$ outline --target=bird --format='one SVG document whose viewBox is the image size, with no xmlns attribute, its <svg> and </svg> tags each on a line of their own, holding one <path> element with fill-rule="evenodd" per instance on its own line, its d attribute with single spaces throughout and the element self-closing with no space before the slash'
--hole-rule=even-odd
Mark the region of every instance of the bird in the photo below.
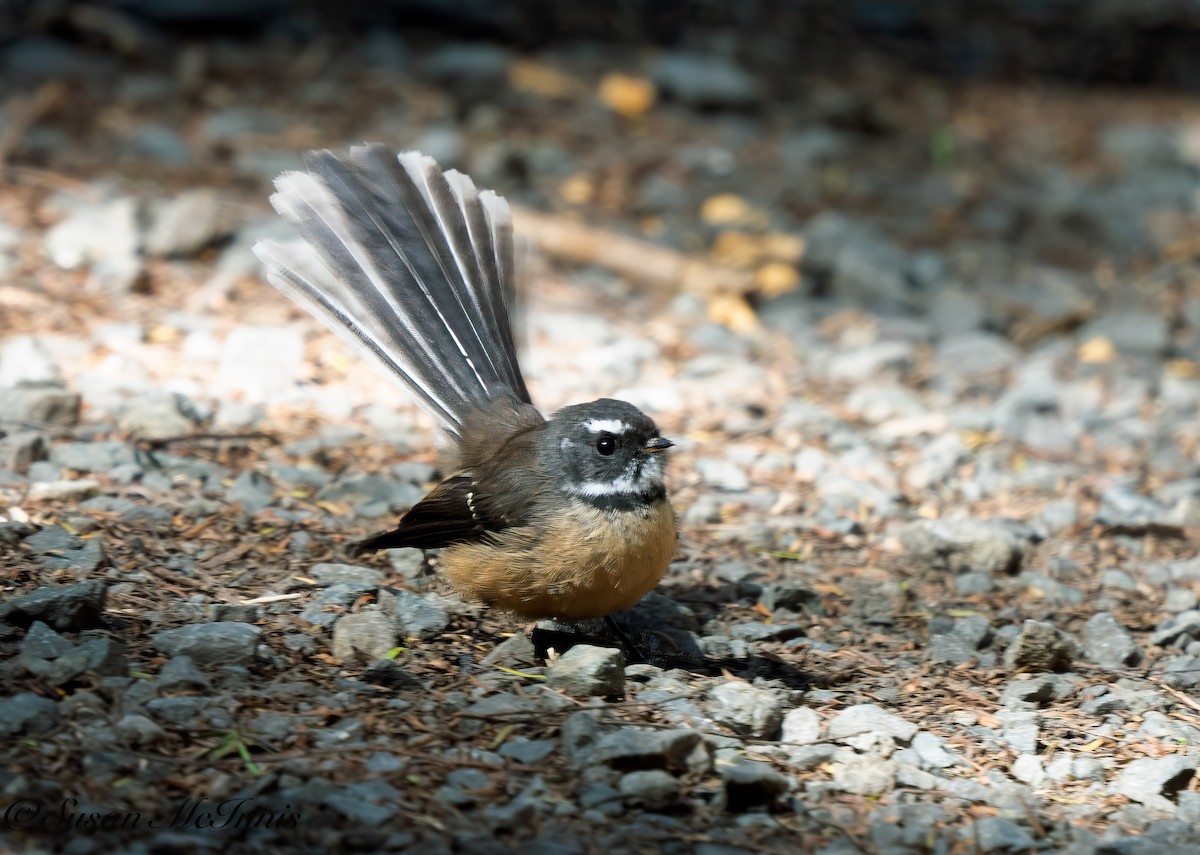
<svg viewBox="0 0 1200 855">
<path fill-rule="evenodd" d="M 353 147 L 342 157 L 328 150 L 307 152 L 303 170 L 285 172 L 276 179 L 271 205 L 303 240 L 259 242 L 254 248 L 272 285 L 340 335 L 406 389 L 449 438 L 447 475 L 391 528 L 358 543 L 356 554 L 403 546 L 438 551 L 440 567 L 449 584 L 467 598 L 527 619 L 589 620 L 632 607 L 665 576 L 677 544 L 677 525 L 665 484 L 668 450 L 674 445 L 645 413 L 630 403 L 608 398 L 567 406 L 546 417 L 534 406 L 519 366 L 512 325 L 516 290 L 511 209 L 502 195 L 478 190 L 467 174 L 442 168 L 429 156 L 376 143 Z"/>
</svg>

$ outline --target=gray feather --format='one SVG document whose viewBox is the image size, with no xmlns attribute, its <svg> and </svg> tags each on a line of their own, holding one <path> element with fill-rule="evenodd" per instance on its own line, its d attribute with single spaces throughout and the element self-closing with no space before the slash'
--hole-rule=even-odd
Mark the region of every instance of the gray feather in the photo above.
<svg viewBox="0 0 1200 855">
<path fill-rule="evenodd" d="M 416 152 L 395 155 L 380 145 L 353 148 L 347 160 L 326 151 L 309 153 L 309 171 L 285 173 L 278 178 L 272 204 L 307 243 L 294 246 L 265 241 L 254 247 L 272 284 L 389 371 L 414 393 L 417 400 L 449 433 L 457 437 L 466 418 L 484 404 L 502 398 L 531 401 L 519 368 L 510 322 L 513 267 L 511 218 L 505 201 L 491 192 L 478 193 L 470 179 L 456 172 L 443 173 L 433 160 Z"/>
</svg>

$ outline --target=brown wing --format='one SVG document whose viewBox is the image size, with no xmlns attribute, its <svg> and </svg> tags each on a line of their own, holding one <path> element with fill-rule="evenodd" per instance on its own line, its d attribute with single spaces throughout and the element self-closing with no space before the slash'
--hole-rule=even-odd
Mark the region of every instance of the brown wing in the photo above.
<svg viewBox="0 0 1200 855">
<path fill-rule="evenodd" d="M 375 535 L 357 545 L 354 550 L 356 554 L 388 548 L 414 547 L 424 549 L 440 548 L 456 543 L 486 539 L 489 533 L 501 530 L 509 525 L 506 519 L 488 514 L 486 503 L 476 500 L 477 485 L 472 475 L 468 473 L 453 476 L 442 482 L 402 517 L 396 529 Z"/>
</svg>

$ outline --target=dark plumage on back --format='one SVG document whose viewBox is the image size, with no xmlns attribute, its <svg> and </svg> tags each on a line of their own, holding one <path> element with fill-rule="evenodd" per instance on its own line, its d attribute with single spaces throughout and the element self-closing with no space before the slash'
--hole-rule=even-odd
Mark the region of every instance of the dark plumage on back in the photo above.
<svg viewBox="0 0 1200 855">
<path fill-rule="evenodd" d="M 511 217 L 506 201 L 489 191 L 478 192 L 469 178 L 453 171 L 443 173 L 431 158 L 412 151 L 396 156 L 380 144 L 354 148 L 346 161 L 327 151 L 310 153 L 307 172 L 289 172 L 279 176 L 271 203 L 308 243 L 260 242 L 254 249 L 266 265 L 269 281 L 395 375 L 450 435 L 460 441 L 465 420 L 489 403 L 506 398 L 527 404 L 531 401 L 519 368 L 509 317 L 514 286 Z"/>
</svg>

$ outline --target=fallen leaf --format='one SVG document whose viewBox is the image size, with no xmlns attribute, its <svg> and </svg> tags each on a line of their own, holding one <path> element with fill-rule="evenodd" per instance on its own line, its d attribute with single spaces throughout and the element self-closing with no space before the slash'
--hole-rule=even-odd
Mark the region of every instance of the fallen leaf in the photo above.
<svg viewBox="0 0 1200 855">
<path fill-rule="evenodd" d="M 769 262 L 758 269 L 755 278 L 755 282 L 759 290 L 767 297 L 775 297 L 795 289 L 800 281 L 799 273 L 793 265 L 781 262 Z"/>
<path fill-rule="evenodd" d="M 1083 342 L 1078 348 L 1077 355 L 1081 362 L 1091 364 L 1100 364 L 1112 362 L 1116 355 L 1116 348 L 1109 338 L 1099 336 Z"/>
<path fill-rule="evenodd" d="M 555 99 L 569 99 L 581 96 L 586 90 L 584 84 L 576 78 L 550 66 L 526 60 L 518 60 L 511 65 L 509 75 L 509 83 L 515 89 L 543 97 Z"/>
<path fill-rule="evenodd" d="M 708 302 L 708 317 L 714 322 L 723 324 L 735 332 L 742 333 L 749 333 L 758 329 L 758 320 L 753 310 L 744 298 L 739 295 L 717 295 Z"/>
<path fill-rule="evenodd" d="M 598 92 L 600 100 L 613 111 L 628 118 L 640 117 L 652 108 L 657 98 L 656 86 L 650 81 L 642 78 L 616 73 L 611 73 L 604 76 L 600 82 Z"/>
</svg>

